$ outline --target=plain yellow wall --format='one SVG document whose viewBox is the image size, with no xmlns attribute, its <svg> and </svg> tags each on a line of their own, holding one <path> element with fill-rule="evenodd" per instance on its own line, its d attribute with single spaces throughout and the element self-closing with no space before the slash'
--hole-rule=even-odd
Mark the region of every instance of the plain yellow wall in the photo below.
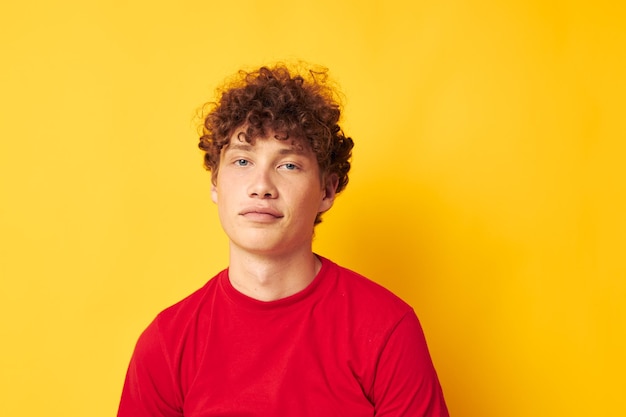
<svg viewBox="0 0 626 417">
<path fill-rule="evenodd" d="M 227 264 L 226 243 L 209 196 L 209 174 L 203 171 L 195 137 L 194 113 L 222 79 L 241 67 L 286 59 L 302 59 L 328 66 L 346 95 L 345 130 L 356 142 L 351 183 L 317 231 L 315 250 L 384 284 L 411 303 L 422 320 L 452 414 L 459 417 L 626 416 L 626 261 L 626 115 L 626 12 L 618 1 L 581 2 L 532 0 L 495 1 L 241 1 L 103 1 L 36 1 L 4 4 L 0 16 L 0 338 L 0 416 L 114 416 L 128 360 L 139 333 L 159 311 L 197 288 Z"/>
</svg>

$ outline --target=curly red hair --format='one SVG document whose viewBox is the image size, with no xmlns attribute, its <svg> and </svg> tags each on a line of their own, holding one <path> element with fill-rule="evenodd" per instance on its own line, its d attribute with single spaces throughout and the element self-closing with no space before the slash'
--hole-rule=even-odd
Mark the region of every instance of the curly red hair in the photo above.
<svg viewBox="0 0 626 417">
<path fill-rule="evenodd" d="M 235 78 L 230 80 L 218 90 L 218 97 L 216 102 L 207 103 L 203 108 L 203 120 L 199 148 L 205 152 L 204 165 L 212 174 L 214 184 L 217 177 L 221 150 L 227 144 L 236 129 L 246 127 L 243 135 L 246 141 L 252 142 L 257 138 L 266 136 L 268 132 L 274 132 L 276 139 L 284 140 L 289 138 L 303 140 L 308 144 L 316 156 L 323 179 L 329 175 L 336 174 L 338 178 L 337 192 L 341 191 L 347 186 L 353 140 L 345 136 L 338 123 L 340 118 L 340 102 L 337 91 L 329 82 L 326 68 L 296 72 L 282 63 L 272 67 L 265 66 L 250 72 L 240 70 Z"/>
</svg>

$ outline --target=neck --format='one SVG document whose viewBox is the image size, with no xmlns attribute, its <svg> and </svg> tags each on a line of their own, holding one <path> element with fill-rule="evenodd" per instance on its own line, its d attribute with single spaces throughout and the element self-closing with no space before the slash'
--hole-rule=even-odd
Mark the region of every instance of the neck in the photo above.
<svg viewBox="0 0 626 417">
<path fill-rule="evenodd" d="M 310 248 L 300 253 L 291 253 L 287 256 L 260 254 L 253 254 L 241 251 L 231 246 L 230 250 L 229 273 L 229 278 L 233 287 L 242 293 L 252 298 L 263 301 L 273 301 L 290 296 L 306 288 L 313 280 L 321 268 L 321 262 L 313 253 Z"/>
</svg>

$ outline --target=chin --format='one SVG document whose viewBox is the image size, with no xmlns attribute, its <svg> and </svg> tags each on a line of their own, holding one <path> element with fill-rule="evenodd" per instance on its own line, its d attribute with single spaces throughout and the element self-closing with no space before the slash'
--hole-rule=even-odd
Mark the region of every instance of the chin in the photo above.
<svg viewBox="0 0 626 417">
<path fill-rule="evenodd" d="M 250 229 L 243 231 L 241 229 L 229 236 L 231 243 L 246 252 L 262 255 L 278 255 L 293 252 L 297 252 L 299 248 L 307 246 L 309 249 L 312 241 L 312 233 L 308 240 L 301 235 L 300 236 L 291 234 L 286 235 L 283 230 L 274 230 L 274 231 L 258 229 Z"/>
<path fill-rule="evenodd" d="M 278 256 L 295 252 L 297 247 L 303 244 L 300 242 L 287 242 L 283 241 L 273 242 L 268 239 L 263 239 L 259 240 L 251 241 L 250 240 L 243 242 L 241 241 L 237 242 L 233 241 L 234 244 L 241 249 L 246 252 L 257 255 Z"/>
<path fill-rule="evenodd" d="M 247 252 L 262 254 L 269 254 L 280 251 L 286 245 L 267 236 L 253 236 L 255 237 L 235 238 L 231 239 L 231 242 L 237 247 Z"/>
</svg>

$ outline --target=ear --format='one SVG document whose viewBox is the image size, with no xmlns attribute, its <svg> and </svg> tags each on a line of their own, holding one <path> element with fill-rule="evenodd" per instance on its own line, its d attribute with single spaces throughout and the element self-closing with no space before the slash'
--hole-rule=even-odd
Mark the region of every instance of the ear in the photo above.
<svg viewBox="0 0 626 417">
<path fill-rule="evenodd" d="M 323 190 L 324 194 L 319 207 L 319 213 L 323 213 L 331 208 L 334 202 L 336 196 L 336 192 L 338 184 L 338 178 L 337 174 L 332 174 L 325 177 L 324 187 Z"/>
<path fill-rule="evenodd" d="M 217 186 L 214 184 L 212 184 L 211 187 L 211 198 L 213 202 L 213 203 L 217 204 L 218 198 Z"/>
</svg>

